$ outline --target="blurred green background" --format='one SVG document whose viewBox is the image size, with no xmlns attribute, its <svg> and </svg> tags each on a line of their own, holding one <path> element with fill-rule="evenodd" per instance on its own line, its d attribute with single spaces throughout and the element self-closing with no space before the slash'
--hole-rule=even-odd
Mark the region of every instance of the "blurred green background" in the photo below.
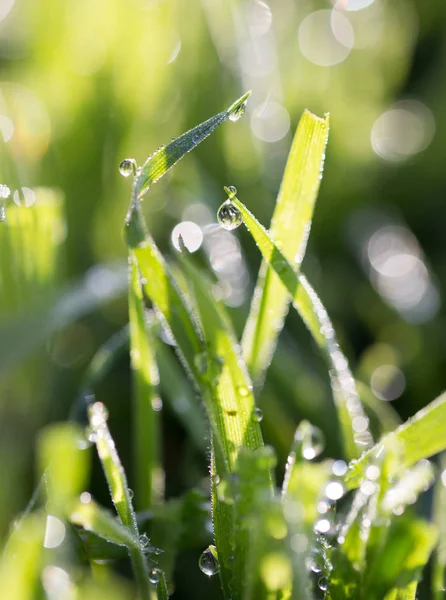
<svg viewBox="0 0 446 600">
<path fill-rule="evenodd" d="M 194 222 L 181 230 L 201 244 L 200 253 L 216 280 L 215 292 L 229 307 L 240 334 L 247 314 L 260 257 L 245 231 L 226 232 L 216 227 L 216 210 L 225 198 L 222 185 L 237 185 L 240 199 L 268 226 L 292 137 L 303 108 L 332 114 L 324 177 L 303 269 L 325 303 L 358 379 L 370 385 L 377 398 L 406 418 L 443 391 L 446 351 L 443 303 L 446 268 L 444 253 L 446 176 L 443 147 L 446 137 L 446 3 L 411 0 L 270 0 L 63 0 L 0 0 L 0 183 L 10 188 L 5 221 L 0 223 L 0 534 L 5 536 L 11 519 L 24 508 L 35 484 L 33 454 L 36 432 L 47 422 L 67 418 L 80 392 L 84 371 L 97 348 L 128 321 L 125 288 L 126 247 L 121 236 L 131 188 L 117 168 L 123 157 L 135 157 L 139 164 L 157 147 L 226 107 L 246 90 L 253 90 L 244 119 L 222 127 L 151 190 L 142 205 L 156 241 L 164 252 L 173 256 L 172 229 L 181 222 Z M 264 433 L 284 460 L 296 423 L 305 416 L 324 430 L 329 455 L 341 456 L 334 411 L 323 363 L 295 313 L 290 315 L 258 404 L 264 409 Z M 163 412 L 164 454 L 168 497 L 200 483 L 207 473 L 206 461 L 167 406 Z M 110 425 L 131 481 L 129 364 L 124 354 L 96 394 L 110 408 Z M 92 490 L 104 504 L 110 503 L 98 465 L 93 471 Z"/>
</svg>

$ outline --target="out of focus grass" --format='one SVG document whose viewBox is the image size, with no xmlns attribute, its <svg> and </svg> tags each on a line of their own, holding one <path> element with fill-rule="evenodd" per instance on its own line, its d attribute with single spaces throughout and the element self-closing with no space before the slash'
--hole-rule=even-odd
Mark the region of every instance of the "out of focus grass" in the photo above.
<svg viewBox="0 0 446 600">
<path fill-rule="evenodd" d="M 254 90 L 245 117 L 237 126 L 222 127 L 153 188 L 142 206 L 151 233 L 166 257 L 172 256 L 171 231 L 181 221 L 195 221 L 204 231 L 203 257 L 217 281 L 216 291 L 229 308 L 238 339 L 245 324 L 260 257 L 246 233 L 222 235 L 212 226 L 225 184 L 236 184 L 241 199 L 263 224 L 269 224 L 294 130 L 305 106 L 317 114 L 331 112 L 331 130 L 324 177 L 303 269 L 324 301 L 354 372 L 373 408 L 366 408 L 377 440 L 381 411 L 389 409 L 392 422 L 409 417 L 443 391 L 444 356 L 442 296 L 445 271 L 443 239 L 445 173 L 442 165 L 446 118 L 444 78 L 446 8 L 420 1 L 338 3 L 334 32 L 346 42 L 349 21 L 355 35 L 351 52 L 335 66 L 314 65 L 315 49 L 324 45 L 315 32 L 313 46 L 305 41 L 305 19 L 315 11 L 333 9 L 332 2 L 227 2 L 155 0 L 65 1 L 3 0 L 0 4 L 0 184 L 31 189 L 35 196 L 7 200 L 7 220 L 0 224 L 0 474 L 0 534 L 5 541 L 12 522 L 24 509 L 38 480 L 33 458 L 40 428 L 71 415 L 86 422 L 84 376 L 95 350 L 127 323 L 125 248 L 121 226 L 128 207 L 128 187 L 116 168 L 123 158 L 133 155 L 141 164 L 149 151 L 230 104 L 244 89 Z M 341 457 L 343 451 L 325 367 L 295 313 L 290 313 L 262 389 L 256 395 L 264 416 L 262 426 L 266 440 L 276 446 L 281 474 L 297 423 L 306 418 L 325 432 L 327 456 Z M 163 465 L 167 480 L 157 479 L 157 497 L 177 498 L 194 486 L 202 488 L 208 465 L 201 448 L 211 446 L 194 403 L 194 390 L 181 379 L 171 346 L 157 341 L 163 354 L 160 390 Z M 137 468 L 132 452 L 129 356 L 124 351 L 94 391 L 110 410 L 110 425 L 132 488 L 137 489 Z M 195 567 L 201 549 L 209 542 L 204 531 L 196 548 L 182 552 L 177 563 L 178 597 L 205 597 L 213 592 Z M 90 489 L 100 504 L 109 504 L 106 486 L 95 461 Z M 40 545 L 41 521 L 30 518 L 29 541 Z M 161 547 L 169 536 L 167 524 L 152 542 Z M 427 584 L 417 594 L 422 598 L 430 595 Z M 387 121 L 381 115 L 396 108 Z M 120 572 L 129 575 L 125 559 Z"/>
</svg>

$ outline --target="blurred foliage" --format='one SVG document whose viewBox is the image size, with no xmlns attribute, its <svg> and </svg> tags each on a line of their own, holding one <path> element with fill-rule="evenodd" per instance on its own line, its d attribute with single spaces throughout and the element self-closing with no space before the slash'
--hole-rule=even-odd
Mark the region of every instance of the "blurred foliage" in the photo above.
<svg viewBox="0 0 446 600">
<path fill-rule="evenodd" d="M 330 0 L 270 0 L 269 5 L 253 0 L 63 0 L 0 0 L 0 181 L 14 192 L 21 186 L 33 191 L 6 200 L 6 222 L 0 222 L 0 356 L 9 358 L 7 371 L 0 367 L 0 534 L 4 538 L 13 518 L 24 509 L 36 483 L 33 458 L 38 430 L 50 421 L 66 419 L 74 405 L 82 421 L 84 373 L 97 348 L 128 321 L 125 284 L 114 279 L 106 264 L 127 260 L 122 228 L 129 201 L 128 187 L 117 169 L 121 159 L 133 155 L 141 165 L 149 152 L 226 107 L 247 88 L 253 91 L 246 117 L 236 126 L 224 125 L 150 191 L 142 206 L 151 231 L 164 254 L 172 253 L 171 230 L 181 221 L 212 217 L 223 200 L 222 185 L 236 185 L 243 201 L 265 225 L 269 223 L 293 133 L 304 108 L 331 115 L 330 143 L 309 246 L 303 269 L 323 300 L 358 378 L 392 403 L 404 421 L 444 389 L 446 348 L 442 333 L 446 264 L 443 253 L 446 178 L 442 148 L 446 140 L 446 5 L 420 0 L 375 0 L 361 10 L 348 10 L 348 0 L 338 2 L 339 13 L 350 22 L 354 33 L 353 49 L 340 63 L 325 67 L 313 63 L 303 45 L 302 24 L 313 11 L 334 8 Z M 296 423 L 305 417 L 325 431 L 328 456 L 341 457 L 342 451 L 324 365 L 296 314 L 290 314 L 258 403 L 264 409 L 264 437 L 277 448 L 281 472 Z M 425 268 L 436 295 L 436 303 L 415 318 L 383 292 L 382 273 L 367 256 L 371 234 L 385 226 L 403 228 L 406 246 Z M 207 474 L 207 458 L 185 428 L 176 384 L 164 377 L 162 420 L 167 499 L 202 483 Z M 110 427 L 133 487 L 131 464 L 129 361 L 124 352 L 95 392 L 110 407 Z M 242 287 L 215 271 L 240 335 L 246 316 L 260 258 L 246 232 L 240 230 L 241 256 L 246 271 Z M 420 105 L 402 105 L 421 128 L 421 141 L 411 138 L 411 120 L 390 128 L 394 145 L 378 155 L 377 120 L 399 101 L 417 101 Z M 178 585 L 178 598 L 209 597 L 217 584 L 190 573 L 202 546 L 200 539 L 196 555 L 185 551 L 178 560 Z M 111 506 L 97 460 L 93 463 L 90 489 L 102 504 Z M 39 515 L 28 520 L 24 532 L 30 543 L 22 552 L 34 552 L 43 531 Z M 212 229 L 207 229 L 202 260 L 216 266 Z M 16 341 L 34 351 L 14 362 Z M 283 121 L 268 120 L 268 111 L 279 105 Z M 342 38 L 346 23 L 341 19 L 335 32 Z M 326 39 L 314 37 L 314 48 Z"/>
</svg>

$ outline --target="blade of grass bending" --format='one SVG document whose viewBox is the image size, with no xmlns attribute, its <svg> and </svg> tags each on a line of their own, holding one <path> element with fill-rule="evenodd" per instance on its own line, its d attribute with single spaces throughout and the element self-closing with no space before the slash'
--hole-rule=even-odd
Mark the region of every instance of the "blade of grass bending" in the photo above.
<svg viewBox="0 0 446 600">
<path fill-rule="evenodd" d="M 123 525 L 128 528 L 133 537 L 139 538 L 139 531 L 128 485 L 125 473 L 109 430 L 107 424 L 107 410 L 102 403 L 96 402 L 88 408 L 91 433 L 95 442 L 100 460 L 109 486 L 111 497 Z M 142 600 L 150 600 L 150 585 L 147 564 L 142 545 L 137 546 L 129 549 L 130 556 L 136 580 L 142 596 Z"/>
<path fill-rule="evenodd" d="M 446 392 L 417 413 L 393 432 L 383 437 L 376 445 L 357 460 L 351 463 L 349 472 L 346 477 L 346 484 L 349 489 L 357 487 L 360 483 L 370 462 L 384 448 L 397 445 L 401 447 L 401 464 L 399 468 L 403 469 L 411 466 L 423 458 L 428 458 L 446 449 Z M 389 473 L 390 477 L 397 473 Z"/>
<path fill-rule="evenodd" d="M 123 525 L 112 516 L 109 511 L 102 508 L 89 497 L 87 502 L 79 502 L 73 509 L 70 515 L 70 519 L 73 524 L 81 526 L 87 531 L 91 532 L 109 542 L 120 546 L 124 546 L 129 549 L 133 548 L 137 549 L 139 546 L 138 538 L 131 532 L 129 528 Z"/>
<path fill-rule="evenodd" d="M 368 421 L 364 414 L 357 392 L 355 382 L 349 368 L 347 360 L 341 351 L 337 342 L 332 324 L 325 309 L 316 293 L 303 275 L 298 275 L 263 227 L 250 212 L 235 196 L 231 198 L 234 207 L 239 210 L 246 225 L 264 258 L 279 277 L 282 286 L 291 297 L 294 308 L 298 311 L 317 344 L 321 349 L 329 363 L 332 388 L 333 394 L 338 412 L 343 436 L 343 442 L 346 454 L 350 458 L 358 457 L 372 441 L 367 425 Z"/>
<path fill-rule="evenodd" d="M 200 143 L 208 137 L 217 127 L 227 120 L 238 120 L 242 115 L 246 104 L 251 92 L 247 92 L 230 106 L 227 110 L 223 111 L 185 133 L 181 135 L 166 146 L 162 146 L 149 157 L 141 168 L 137 172 L 134 182 L 134 193 L 135 197 L 140 198 L 145 194 L 153 183 L 155 183 L 186 154 L 192 150 Z"/>
<path fill-rule="evenodd" d="M 306 110 L 299 123 L 288 158 L 271 225 L 271 236 L 278 243 L 285 258 L 298 270 L 303 259 L 310 230 L 313 212 L 321 178 L 329 129 L 329 115 L 319 118 Z M 279 278 L 265 259 L 261 266 L 250 312 L 243 336 L 242 348 L 251 374 L 255 382 L 261 381 L 270 362 L 289 304 L 289 297 Z"/>
<path fill-rule="evenodd" d="M 154 408 L 160 401 L 158 393 L 159 375 L 154 349 L 154 337 L 146 324 L 145 309 L 142 289 L 139 272 L 135 258 L 131 252 L 129 258 L 129 315 L 130 337 L 130 355 L 133 384 L 133 423 L 134 435 L 135 495 L 136 509 L 141 510 L 150 509 L 152 505 L 161 499 L 163 483 L 162 468 L 160 462 L 159 431 L 159 416 Z"/>
</svg>

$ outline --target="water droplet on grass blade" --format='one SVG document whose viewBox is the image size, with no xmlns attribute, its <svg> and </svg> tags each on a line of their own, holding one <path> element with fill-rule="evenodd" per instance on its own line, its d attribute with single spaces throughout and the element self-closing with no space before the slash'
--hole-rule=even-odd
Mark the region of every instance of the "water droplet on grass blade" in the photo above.
<svg viewBox="0 0 446 600">
<path fill-rule="evenodd" d="M 211 545 L 201 554 L 199 561 L 199 567 L 201 571 L 205 574 L 210 577 L 218 573 L 219 571 L 219 565 L 217 551 L 215 546 Z"/>
<path fill-rule="evenodd" d="M 122 161 L 119 166 L 119 170 L 121 175 L 125 177 L 128 177 L 136 174 L 137 164 L 134 158 L 127 158 Z"/>
<path fill-rule="evenodd" d="M 149 581 L 154 585 L 158 584 L 162 576 L 162 571 L 158 568 L 154 568 L 150 571 L 149 576 Z"/>
<path fill-rule="evenodd" d="M 228 198 L 230 199 L 234 198 L 237 194 L 237 188 L 234 186 L 229 186 L 224 188 L 227 194 L 228 194 Z"/>
<path fill-rule="evenodd" d="M 6 211 L 5 206 L 3 201 L 1 201 L 0 204 L 0 222 L 4 222 L 6 219 Z"/>
<path fill-rule="evenodd" d="M 149 539 L 147 535 L 143 534 L 141 535 L 140 535 L 138 539 L 139 543 L 142 548 L 147 548 L 149 544 Z"/>
<path fill-rule="evenodd" d="M 319 588 L 323 591 L 326 591 L 328 587 L 328 580 L 324 577 L 320 579 L 318 583 Z"/>
<path fill-rule="evenodd" d="M 232 122 L 236 122 L 237 121 L 244 115 L 246 107 L 247 102 L 246 98 L 244 101 L 233 107 L 230 111 L 229 118 Z"/>
<path fill-rule="evenodd" d="M 217 214 L 217 218 L 221 226 L 225 229 L 230 231 L 236 229 L 241 225 L 242 221 L 242 216 L 239 210 L 232 204 L 231 200 L 228 200 L 223 203 L 218 210 Z"/>
<path fill-rule="evenodd" d="M 325 446 L 325 440 L 323 432 L 317 427 L 306 421 L 303 421 L 296 430 L 295 438 L 294 439 L 298 450 L 299 446 L 302 457 L 306 460 L 312 460 L 321 454 Z"/>
<path fill-rule="evenodd" d="M 261 422 L 263 418 L 263 413 L 261 409 L 259 408 L 255 408 L 253 415 L 253 420 L 257 422 Z"/>
</svg>

